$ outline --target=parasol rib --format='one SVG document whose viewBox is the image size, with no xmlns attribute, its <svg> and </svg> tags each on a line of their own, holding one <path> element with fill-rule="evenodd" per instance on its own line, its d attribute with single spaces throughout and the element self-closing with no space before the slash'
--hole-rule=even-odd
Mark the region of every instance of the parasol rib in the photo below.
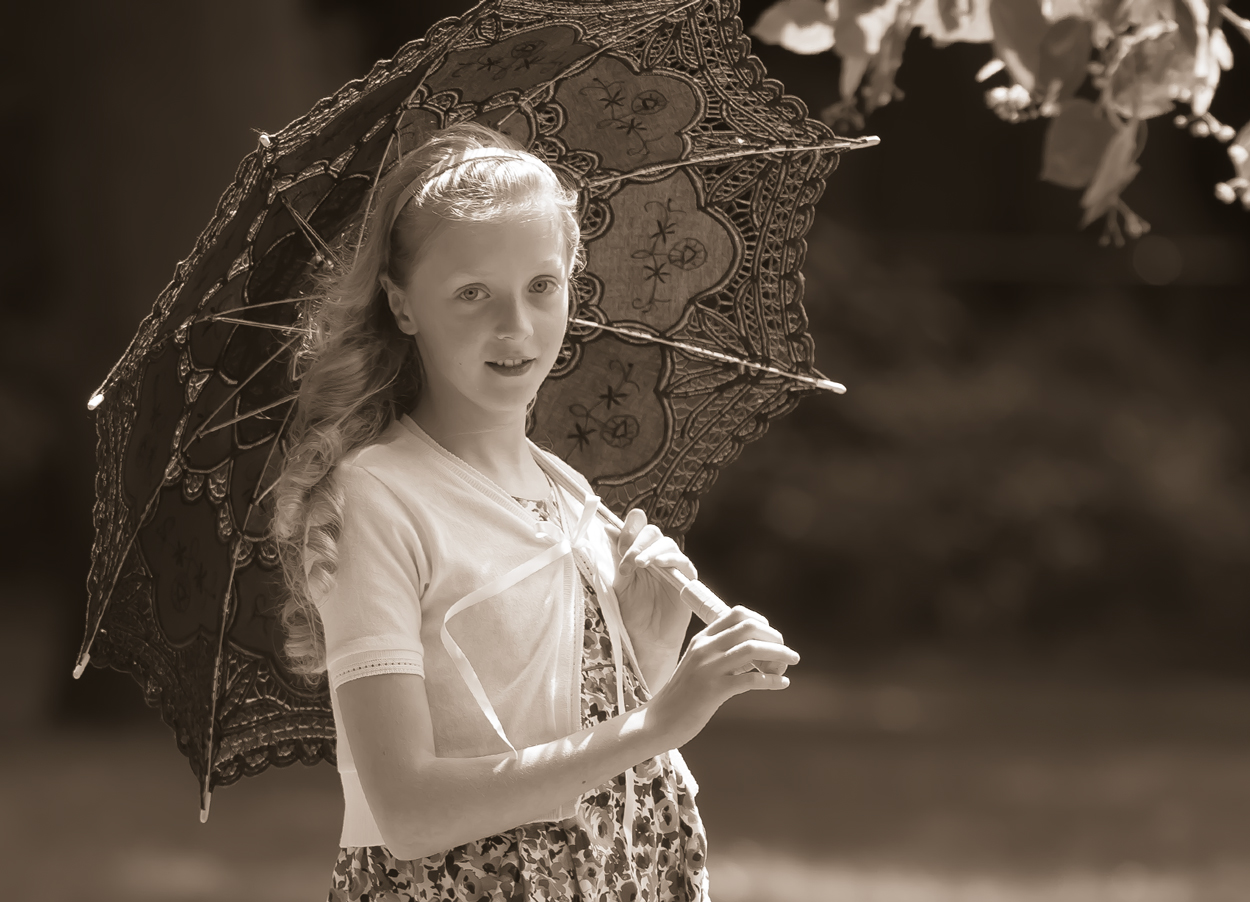
<svg viewBox="0 0 1250 902">
<path fill-rule="evenodd" d="M 206 763 L 201 792 L 201 824 L 208 820 L 212 794 L 211 783 L 214 766 L 213 743 L 221 666 L 230 596 L 237 568 L 238 555 L 237 550 L 231 556 L 231 570 L 222 602 L 217 654 L 212 695 L 210 703 L 210 723 L 206 751 Z M 239 529 L 239 536 L 244 535 L 252 514 L 262 496 L 257 496 L 256 492 L 267 470 L 280 443 L 274 442 L 270 447 L 253 495 Z M 284 431 L 294 410 L 294 404 L 288 410 L 279 432 Z"/>
<path fill-rule="evenodd" d="M 200 322 L 213 321 L 218 317 L 245 310 L 253 310 L 289 304 L 303 303 L 307 299 L 304 297 L 291 297 L 277 300 L 246 304 L 231 308 L 228 310 L 213 314 Z"/>
<path fill-rule="evenodd" d="M 205 823 L 208 819 L 211 800 L 211 781 L 214 765 L 213 747 L 217 717 L 217 707 L 220 688 L 226 625 L 228 620 L 230 601 L 238 566 L 238 547 L 237 540 L 231 544 L 230 569 L 219 610 L 220 618 L 209 708 L 208 728 L 204 748 L 205 762 L 201 790 L 201 801 L 200 822 Z"/>
<path fill-rule="evenodd" d="M 786 371 L 774 366 L 737 358 L 732 355 L 644 331 L 574 317 L 570 322 L 582 326 L 611 332 L 636 339 L 664 345 L 701 357 L 776 375 L 808 384 L 813 387 L 843 395 L 846 390 L 844 385 L 822 377 Z"/>
<path fill-rule="evenodd" d="M 316 249 L 330 260 L 335 261 L 334 253 L 327 242 L 320 236 L 307 220 L 290 202 L 284 193 L 279 194 L 284 206 L 296 221 L 304 235 Z"/>
<path fill-rule="evenodd" d="M 297 339 L 292 338 L 281 346 L 247 376 L 234 386 L 221 403 L 188 438 L 182 447 L 183 451 L 208 432 L 208 425 L 231 401 L 235 400 L 244 388 L 275 360 L 294 345 Z"/>
<path fill-rule="evenodd" d="M 867 136 L 861 139 L 842 139 L 838 141 L 809 145 L 779 145 L 763 148 L 757 147 L 718 153 L 639 168 L 627 173 L 586 181 L 588 187 L 597 187 L 631 179 L 643 178 L 690 166 L 701 165 L 755 156 L 786 155 L 810 151 L 829 152 L 838 152 L 872 146 L 879 144 L 879 136 Z"/>
<path fill-rule="evenodd" d="M 207 429 L 203 429 L 200 435 L 205 436 L 229 427 L 263 413 L 276 407 L 296 400 L 298 394 L 292 394 L 255 409 L 248 413 L 237 416 Z"/>
<path fill-rule="evenodd" d="M 304 330 L 297 326 L 265 323 L 243 319 L 222 314 L 210 317 L 206 322 L 221 322 L 254 327 L 291 334 L 302 334 Z"/>
<path fill-rule="evenodd" d="M 117 568 L 112 575 L 109 591 L 105 593 L 98 613 L 74 668 L 73 675 L 75 679 L 80 678 L 90 660 L 90 651 L 109 605 L 123 566 L 138 535 L 137 529 L 127 542 L 125 551 L 119 556 Z M 209 422 L 261 371 L 282 353 L 290 348 L 294 343 L 293 339 L 284 345 L 250 375 L 236 386 L 222 403 L 205 421 L 205 425 Z M 148 517 L 159 497 L 163 483 L 157 485 L 138 520 L 141 524 Z M 205 433 L 203 424 L 188 440 L 183 450 Z"/>
</svg>

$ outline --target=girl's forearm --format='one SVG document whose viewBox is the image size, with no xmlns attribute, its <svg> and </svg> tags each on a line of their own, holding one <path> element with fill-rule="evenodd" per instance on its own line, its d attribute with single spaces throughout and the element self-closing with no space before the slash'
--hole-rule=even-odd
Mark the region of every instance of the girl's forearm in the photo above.
<svg viewBox="0 0 1250 902">
<path fill-rule="evenodd" d="M 400 859 L 421 858 L 481 838 L 497 834 L 547 815 L 551 810 L 608 781 L 638 763 L 665 752 L 670 748 L 646 704 L 593 727 L 554 741 L 508 753 L 472 758 L 442 758 L 430 756 L 411 762 L 387 807 L 393 814 L 386 833 L 390 852 Z"/>
</svg>

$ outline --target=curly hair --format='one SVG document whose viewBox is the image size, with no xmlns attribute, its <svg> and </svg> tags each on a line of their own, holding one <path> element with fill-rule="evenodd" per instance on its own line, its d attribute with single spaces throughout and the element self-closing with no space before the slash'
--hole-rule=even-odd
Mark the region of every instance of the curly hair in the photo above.
<svg viewBox="0 0 1250 902">
<path fill-rule="evenodd" d="M 381 283 L 382 276 L 403 285 L 433 233 L 447 222 L 479 222 L 555 213 L 575 273 L 583 259 L 577 215 L 577 194 L 544 163 L 513 140 L 479 124 L 468 122 L 447 127 L 401 158 L 377 182 L 353 224 L 337 248 L 303 309 L 303 339 L 292 364 L 300 386 L 287 437 L 283 466 L 275 484 L 271 533 L 277 546 L 288 591 L 281 607 L 284 653 L 289 671 L 311 687 L 319 685 L 326 670 L 324 635 L 315 603 L 334 586 L 343 497 L 335 487 L 332 471 L 348 452 L 373 442 L 398 417 L 414 408 L 422 388 L 422 368 L 415 341 L 396 326 Z"/>
</svg>

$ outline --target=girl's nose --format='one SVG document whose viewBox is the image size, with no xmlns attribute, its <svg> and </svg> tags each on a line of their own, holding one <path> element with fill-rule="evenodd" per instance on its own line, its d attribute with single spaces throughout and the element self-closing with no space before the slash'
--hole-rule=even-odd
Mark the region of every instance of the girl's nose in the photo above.
<svg viewBox="0 0 1250 902">
<path fill-rule="evenodd" d="M 528 338 L 532 332 L 528 306 L 523 293 L 519 292 L 512 292 L 502 297 L 500 301 L 500 309 L 497 315 L 496 328 L 498 337 L 515 340 Z"/>
</svg>

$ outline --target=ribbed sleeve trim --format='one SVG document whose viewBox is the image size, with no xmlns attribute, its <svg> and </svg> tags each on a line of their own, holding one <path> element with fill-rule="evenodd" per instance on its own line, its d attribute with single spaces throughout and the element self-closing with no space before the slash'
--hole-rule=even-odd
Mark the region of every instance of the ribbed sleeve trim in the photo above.
<svg viewBox="0 0 1250 902">
<path fill-rule="evenodd" d="M 327 668 L 331 688 L 335 690 L 344 683 L 359 678 L 388 673 L 410 673 L 424 677 L 423 656 L 410 651 L 404 652 L 368 652 L 351 655 L 336 661 Z"/>
</svg>

